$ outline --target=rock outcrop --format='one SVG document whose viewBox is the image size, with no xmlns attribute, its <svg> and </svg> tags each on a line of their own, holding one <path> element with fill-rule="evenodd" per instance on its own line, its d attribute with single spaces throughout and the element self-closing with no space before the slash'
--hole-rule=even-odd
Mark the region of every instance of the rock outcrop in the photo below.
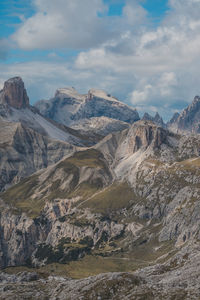
<svg viewBox="0 0 200 300">
<path fill-rule="evenodd" d="M 4 84 L 3 90 L 0 93 L 0 102 L 16 109 L 26 108 L 29 107 L 29 99 L 27 95 L 26 88 L 25 90 L 24 84 L 21 78 L 19 77 L 15 77 L 6 81 Z"/>
<path fill-rule="evenodd" d="M 200 133 L 200 97 L 198 96 L 196 96 L 193 101 L 191 105 L 190 105 L 180 113 L 180 115 L 173 116 L 173 117 L 168 124 L 168 128 L 176 132 L 194 133 Z"/>
<path fill-rule="evenodd" d="M 38 170 L 45 168 L 49 165 L 54 163 L 58 161 L 65 156 L 70 154 L 75 151 L 75 147 L 67 143 L 60 141 L 56 141 L 49 138 L 33 130 L 26 127 L 20 123 L 15 123 L 0 121 L 0 128 L 1 126 L 0 136 L 0 191 L 13 184 L 19 182 L 23 178 L 30 175 Z"/>
<path fill-rule="evenodd" d="M 166 126 L 162 118 L 158 113 L 158 111 L 153 118 L 150 114 L 146 113 L 144 114 L 142 120 L 151 121 L 155 123 L 155 124 L 164 128 L 166 128 Z"/>
<path fill-rule="evenodd" d="M 72 128 L 84 134 L 96 136 L 94 135 L 100 135 L 103 137 L 102 138 L 112 132 L 122 131 L 122 130 L 127 128 L 131 125 L 126 122 L 106 117 L 102 116 L 104 117 L 94 117 L 87 119 L 83 119 L 73 123 Z"/>
</svg>

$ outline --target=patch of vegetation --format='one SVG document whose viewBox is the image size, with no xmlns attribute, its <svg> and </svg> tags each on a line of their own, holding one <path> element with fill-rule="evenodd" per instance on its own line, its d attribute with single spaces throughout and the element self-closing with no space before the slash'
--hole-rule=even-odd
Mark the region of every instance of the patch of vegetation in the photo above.
<svg viewBox="0 0 200 300">
<path fill-rule="evenodd" d="M 79 243 L 82 245 L 86 245 L 91 248 L 92 246 L 93 248 L 94 243 L 92 238 L 89 236 L 84 237 L 83 239 L 81 239 Z"/>
<path fill-rule="evenodd" d="M 101 180 L 100 179 L 98 180 L 93 180 L 91 183 L 87 182 L 81 183 L 75 190 L 70 193 L 68 197 L 70 198 L 77 197 L 81 197 L 81 201 L 86 199 L 90 197 L 96 193 L 99 190 L 103 187 L 103 184 Z M 75 206 L 79 203 L 78 202 L 74 204 Z"/>
<path fill-rule="evenodd" d="M 190 159 L 183 161 L 179 162 L 178 164 L 182 166 L 182 168 L 186 168 L 184 169 L 189 170 L 196 168 L 199 168 L 200 166 L 200 158 L 192 158 L 194 159 Z"/>
<path fill-rule="evenodd" d="M 65 276 L 70 277 L 76 279 L 85 278 L 91 276 L 97 275 L 101 273 L 112 272 L 125 272 L 134 271 L 140 267 L 147 266 L 148 264 L 139 263 L 133 259 L 126 258 L 118 256 L 112 257 L 105 257 L 99 256 L 87 255 L 82 258 L 78 260 L 67 262 L 69 263 L 55 263 L 47 264 L 44 266 L 36 269 L 34 268 L 30 268 L 26 266 L 16 267 L 7 267 L 4 271 L 10 274 L 15 274 L 19 272 L 26 271 L 36 271 L 43 277 L 47 277 L 50 275 Z"/>
<path fill-rule="evenodd" d="M 75 218 L 70 218 L 70 224 L 74 224 L 73 225 L 78 227 L 91 226 L 93 227 L 93 224 L 91 224 L 91 220 L 90 222 L 87 218 L 83 217 L 79 218 L 73 217 Z"/>
<path fill-rule="evenodd" d="M 48 264 L 42 267 L 36 269 L 34 268 L 29 268 L 25 266 L 17 267 L 7 267 L 4 271 L 10 274 L 15 274 L 26 270 L 31 271 L 36 271 L 46 277 L 50 275 L 67 276 L 77 279 L 95 275 L 102 273 L 109 272 L 122 271 L 131 270 L 131 268 L 128 260 L 124 260 L 120 258 L 104 258 L 99 256 L 97 257 L 89 255 L 90 256 L 86 255 L 85 257 L 81 259 L 76 261 L 72 261 L 66 264 L 54 263 Z"/>
<path fill-rule="evenodd" d="M 132 189 L 127 183 L 123 182 L 124 183 L 115 183 L 110 186 L 101 192 L 92 197 L 88 200 L 84 202 L 79 206 L 82 208 L 90 208 L 93 212 L 98 213 L 100 213 L 104 215 L 109 215 L 109 214 L 122 209 L 124 208 L 128 209 L 132 204 L 132 203 L 136 197 Z"/>
<path fill-rule="evenodd" d="M 50 194 L 48 189 L 47 200 L 52 200 L 56 198 L 70 198 L 79 196 L 83 199 L 86 199 L 91 196 L 97 191 L 103 187 L 103 182 L 101 178 L 94 178 L 96 179 L 91 178 L 90 182 L 84 182 L 79 185 L 78 186 L 80 173 L 79 167 L 83 167 L 96 168 L 104 169 L 105 172 L 110 173 L 106 165 L 103 155 L 98 151 L 94 149 L 89 149 L 86 151 L 81 151 L 77 152 L 72 156 L 58 163 L 53 171 L 49 176 L 44 183 L 49 182 L 54 175 L 58 169 L 63 169 L 67 176 L 71 175 L 73 177 L 70 181 L 70 185 L 65 188 L 67 189 L 60 189 L 60 185 L 62 184 L 62 179 L 58 179 L 54 181 L 50 188 Z"/>
<path fill-rule="evenodd" d="M 89 236 L 84 237 L 86 238 L 80 240 L 78 244 L 78 242 L 71 241 L 71 238 L 68 237 L 60 239 L 60 240 L 57 246 L 53 248 L 51 245 L 45 244 L 40 244 L 37 249 L 35 256 L 38 260 L 42 261 L 45 260 L 47 264 L 56 263 L 56 262 L 61 263 L 67 263 L 71 261 L 76 260 L 81 257 L 85 256 L 85 254 L 89 254 L 93 245 L 93 241 Z"/>
<path fill-rule="evenodd" d="M 100 168 L 107 169 L 106 163 L 105 163 L 103 155 L 100 151 L 93 149 L 88 149 L 85 151 L 81 151 L 77 152 L 71 157 L 66 160 L 69 162 L 70 162 L 75 165 L 80 167 L 85 166 L 92 167 L 90 168 L 95 168 L 99 167 Z"/>
<path fill-rule="evenodd" d="M 3 193 L 0 196 L 11 208 L 13 213 L 18 214 L 20 214 L 24 212 L 30 217 L 34 218 L 38 217 L 45 204 L 45 202 L 42 198 L 37 199 L 33 199 L 32 196 L 34 194 L 34 190 L 38 183 L 38 178 L 37 174 L 27 178 L 23 180 L 19 183 L 13 186 Z"/>
</svg>

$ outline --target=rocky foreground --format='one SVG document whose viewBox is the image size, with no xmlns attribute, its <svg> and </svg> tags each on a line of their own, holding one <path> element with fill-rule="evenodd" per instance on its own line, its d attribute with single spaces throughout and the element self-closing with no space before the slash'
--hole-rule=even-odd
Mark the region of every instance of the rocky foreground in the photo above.
<svg viewBox="0 0 200 300">
<path fill-rule="evenodd" d="M 106 273 L 84 279 L 74 280 L 69 278 L 57 276 L 42 277 L 35 272 L 22 272 L 15 275 L 10 275 L 3 273 L 0 274 L 0 299 L 28 299 L 75 300 L 89 299 L 94 300 L 106 300 L 125 299 L 123 300 L 142 299 L 148 300 L 153 299 L 199 299 L 200 293 L 200 259 L 199 246 L 194 246 L 192 255 L 185 254 L 183 260 L 177 257 L 166 264 L 159 264 L 139 270 L 134 273 Z"/>
</svg>

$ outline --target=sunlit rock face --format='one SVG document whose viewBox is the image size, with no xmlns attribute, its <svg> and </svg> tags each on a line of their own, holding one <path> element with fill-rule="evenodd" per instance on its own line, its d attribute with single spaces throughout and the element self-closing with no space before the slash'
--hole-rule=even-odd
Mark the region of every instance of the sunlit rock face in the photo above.
<svg viewBox="0 0 200 300">
<path fill-rule="evenodd" d="M 128 123 L 132 123 L 139 120 L 139 116 L 137 111 L 133 108 L 129 106 L 124 103 L 119 101 L 114 97 L 101 90 L 97 90 L 93 89 L 89 90 L 88 94 L 83 95 L 78 93 L 74 88 L 63 88 L 56 91 L 55 95 L 52 99 L 48 100 L 42 100 L 37 102 L 35 106 L 40 112 L 44 116 L 70 127 L 76 126 L 79 121 L 85 120 L 86 124 L 91 118 L 100 118 L 104 117 L 112 119 L 113 123 L 113 119 Z"/>
<path fill-rule="evenodd" d="M 19 77 L 15 77 L 8 80 L 4 83 L 4 87 L 0 95 L 1 103 L 3 104 L 7 104 L 12 107 L 18 109 L 29 107 L 29 99 L 27 95 L 26 88 L 25 90 L 24 84 L 21 78 Z"/>
</svg>

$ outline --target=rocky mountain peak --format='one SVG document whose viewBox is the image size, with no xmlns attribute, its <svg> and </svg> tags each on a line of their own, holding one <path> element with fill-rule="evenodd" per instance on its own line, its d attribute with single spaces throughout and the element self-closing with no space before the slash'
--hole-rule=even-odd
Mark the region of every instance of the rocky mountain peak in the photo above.
<svg viewBox="0 0 200 300">
<path fill-rule="evenodd" d="M 168 124 L 172 124 L 176 122 L 180 115 L 177 111 L 175 114 L 174 112 L 174 114 L 168 123 Z"/>
<path fill-rule="evenodd" d="M 149 113 L 145 112 L 143 116 L 142 120 L 146 120 L 151 121 L 153 120 L 153 118 Z"/>
<path fill-rule="evenodd" d="M 194 99 L 190 105 L 182 112 L 180 116 L 183 115 L 187 114 L 189 111 L 189 113 L 192 112 L 196 113 L 198 109 L 199 111 L 200 107 L 200 98 L 199 96 L 195 96 Z"/>
<path fill-rule="evenodd" d="M 144 113 L 142 120 L 151 121 L 160 126 L 165 127 L 165 125 L 162 118 L 157 111 L 154 117 L 152 116 L 148 113 Z"/>
<path fill-rule="evenodd" d="M 41 100 L 35 103 L 35 107 L 39 110 L 42 115 L 66 126 L 72 127 L 77 125 L 77 122 L 85 120 L 86 124 L 92 118 L 97 118 L 106 117 L 110 119 L 110 123 L 113 123 L 113 119 L 128 123 L 133 123 L 139 120 L 139 115 L 135 108 L 131 107 L 124 103 L 118 100 L 114 97 L 104 91 L 95 89 L 90 89 L 87 94 L 80 94 L 73 88 L 64 88 L 62 89 L 58 89 L 54 97 L 49 100 Z"/>
<path fill-rule="evenodd" d="M 180 113 L 180 115 L 175 118 L 173 117 L 168 124 L 169 129 L 179 131 L 198 133 L 200 133 L 200 98 L 199 96 L 195 96 L 193 102 L 185 109 Z"/>
<path fill-rule="evenodd" d="M 4 84 L 3 90 L 1 91 L 0 98 L 1 103 L 6 104 L 14 108 L 19 109 L 29 107 L 29 98 L 28 98 L 26 90 L 24 86 L 24 83 L 20 77 L 15 77 L 6 81 Z"/>
<path fill-rule="evenodd" d="M 159 121 L 159 123 L 162 119 L 162 118 L 157 111 L 154 118 L 156 120 L 154 121 Z"/>
<path fill-rule="evenodd" d="M 141 120 L 132 125 L 132 127 L 130 131 L 129 142 L 132 144 L 131 147 L 135 153 L 137 151 L 141 148 L 146 149 L 150 146 L 154 147 L 153 148 L 153 149 L 158 148 L 162 145 L 161 144 L 165 143 L 168 133 L 166 130 L 161 127 L 154 124 L 154 122 Z"/>
</svg>

